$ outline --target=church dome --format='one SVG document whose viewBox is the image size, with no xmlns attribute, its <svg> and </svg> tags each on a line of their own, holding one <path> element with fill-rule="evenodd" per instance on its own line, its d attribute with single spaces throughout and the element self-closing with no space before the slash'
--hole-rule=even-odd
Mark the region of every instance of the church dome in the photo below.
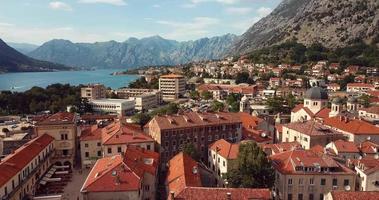
<svg viewBox="0 0 379 200">
<path fill-rule="evenodd" d="M 305 99 L 320 100 L 327 100 L 328 98 L 328 94 L 326 90 L 320 87 L 313 87 L 309 89 L 308 89 L 305 94 Z"/>
</svg>

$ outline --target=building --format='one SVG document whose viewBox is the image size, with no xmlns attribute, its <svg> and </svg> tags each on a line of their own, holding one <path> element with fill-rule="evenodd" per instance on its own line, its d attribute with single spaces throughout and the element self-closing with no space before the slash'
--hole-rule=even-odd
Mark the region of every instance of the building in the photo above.
<svg viewBox="0 0 379 200">
<path fill-rule="evenodd" d="M 327 90 L 331 92 L 336 92 L 340 90 L 340 85 L 336 83 L 332 83 L 327 85 Z"/>
<path fill-rule="evenodd" d="M 257 86 L 255 85 L 242 84 L 236 85 L 216 84 L 203 84 L 199 86 L 198 86 L 197 90 L 202 93 L 203 92 L 210 92 L 213 94 L 213 98 L 219 100 L 220 100 L 224 99 L 227 95 L 232 94 L 240 94 L 246 96 L 247 98 L 251 98 L 256 96 L 257 94 Z"/>
<path fill-rule="evenodd" d="M 373 107 L 366 108 L 362 108 L 358 109 L 359 117 L 365 120 L 366 121 L 370 122 L 374 124 L 379 124 L 379 106 L 371 106 Z"/>
<path fill-rule="evenodd" d="M 371 84 L 361 83 L 348 83 L 347 86 L 347 90 L 345 91 L 350 92 L 369 92 L 367 91 L 375 90 L 375 86 Z"/>
<path fill-rule="evenodd" d="M 95 99 L 97 100 L 92 100 L 89 102 L 92 107 L 93 111 L 106 114 L 116 114 L 120 116 L 123 116 L 128 115 L 133 113 L 135 109 L 135 101 L 132 99 Z"/>
<path fill-rule="evenodd" d="M 139 111 L 145 111 L 158 106 L 161 102 L 161 93 L 160 91 L 158 92 L 145 93 L 134 97 L 130 97 L 135 101 L 135 109 Z"/>
<path fill-rule="evenodd" d="M 0 165 L 0 198 L 6 200 L 20 200 L 33 196 L 37 183 L 42 176 L 52 164 L 52 160 L 53 152 L 55 147 L 54 142 L 54 138 L 47 134 L 43 134 L 25 144 L 13 153 L 1 160 Z"/>
<path fill-rule="evenodd" d="M 242 122 L 242 139 L 247 140 L 252 140 L 258 143 L 259 144 L 263 144 L 271 143 L 273 142 L 273 138 L 274 126 L 269 123 L 269 122 L 263 119 L 256 116 L 253 116 L 247 113 L 240 112 L 240 113 L 235 114 L 239 116 Z"/>
<path fill-rule="evenodd" d="M 142 95 L 146 93 L 159 93 L 160 91 L 156 89 L 152 89 L 136 88 L 121 88 L 115 91 L 115 92 L 119 98 L 127 99 L 131 97 L 134 97 Z"/>
<path fill-rule="evenodd" d="M 237 159 L 239 151 L 239 148 L 240 144 L 238 143 L 231 143 L 223 139 L 220 139 L 210 145 L 209 144 L 208 161 L 208 166 L 212 171 L 217 180 L 217 185 L 220 186 L 225 186 L 225 183 L 222 177 L 222 175 L 233 169 L 237 167 Z"/>
<path fill-rule="evenodd" d="M 324 120 L 324 125 L 328 126 L 331 129 L 336 130 L 343 133 L 349 141 L 353 141 L 354 143 L 358 144 L 367 140 L 368 139 L 375 143 L 379 144 L 379 127 L 375 126 L 368 122 L 362 120 L 356 119 L 352 119 L 348 117 L 340 116 L 336 116 L 338 117 L 334 117 L 326 118 Z"/>
<path fill-rule="evenodd" d="M 80 190 L 84 200 L 105 200 L 122 199 L 145 200 L 154 200 L 157 186 L 158 167 L 159 159 L 159 154 L 155 152 L 142 149 L 138 147 L 131 147 L 126 150 L 125 154 L 102 158 L 98 160 L 92 169 L 82 187 Z"/>
<path fill-rule="evenodd" d="M 274 155 L 280 153 L 288 151 L 290 151 L 298 149 L 302 149 L 302 147 L 299 142 L 295 141 L 296 142 L 285 142 L 273 144 L 262 144 L 261 147 L 268 157 L 269 156 Z"/>
<path fill-rule="evenodd" d="M 80 130 L 77 124 L 78 120 L 78 116 L 73 113 L 63 112 L 59 112 L 53 115 L 52 115 L 41 121 L 37 122 L 35 129 L 38 136 L 45 134 L 51 135 L 54 139 L 55 153 L 53 158 L 54 164 L 61 165 L 67 165 L 71 167 L 75 165 L 76 151 L 78 143 L 77 138 L 80 134 Z"/>
<path fill-rule="evenodd" d="M 236 80 L 232 79 L 219 79 L 209 78 L 205 78 L 203 79 L 204 83 L 209 84 L 223 84 L 236 85 Z"/>
<path fill-rule="evenodd" d="M 361 191 L 379 191 L 379 161 L 378 156 L 374 156 L 376 157 L 367 157 L 356 159 L 352 159 L 350 162 L 353 166 L 357 174 L 357 188 Z"/>
<path fill-rule="evenodd" d="M 300 122 L 294 122 L 287 124 L 283 125 L 282 142 L 291 142 L 298 141 L 304 149 L 309 149 L 317 145 L 325 146 L 331 142 L 331 141 L 335 141 L 341 139 L 346 139 L 345 135 L 338 131 L 332 129 L 318 122 L 311 120 L 312 121 Z"/>
<path fill-rule="evenodd" d="M 209 182 L 209 172 L 200 164 L 187 155 L 182 153 L 179 153 L 172 158 L 168 163 L 169 166 L 167 176 L 165 183 L 167 196 L 167 200 L 202 200 L 206 199 L 219 200 L 232 200 L 230 199 L 247 200 L 256 199 L 263 200 L 267 200 L 271 199 L 271 193 L 269 189 L 264 188 L 260 189 L 250 188 L 222 188 L 208 187 Z"/>
<path fill-rule="evenodd" d="M 325 198 L 325 200 L 375 200 L 379 199 L 379 192 L 372 192 L 354 191 L 332 191 L 328 193 L 328 194 Z"/>
<path fill-rule="evenodd" d="M 359 148 L 360 152 L 363 157 L 370 156 L 372 157 L 376 155 L 379 155 L 379 144 L 377 144 L 369 140 L 365 140 L 367 141 L 364 141 L 359 144 Z"/>
<path fill-rule="evenodd" d="M 159 81 L 159 89 L 162 93 L 163 100 L 168 101 L 172 101 L 178 99 L 184 95 L 186 91 L 185 86 L 186 88 L 186 81 L 184 77 L 185 76 L 173 74 L 168 74 L 170 75 L 166 75 L 160 76 Z"/>
<path fill-rule="evenodd" d="M 291 151 L 287 151 L 270 156 L 271 159 L 276 172 L 275 189 L 277 199 L 287 200 L 298 199 L 310 199 L 308 200 L 323 199 L 331 190 L 344 190 L 348 188 L 353 191 L 355 190 L 355 175 L 353 171 L 335 161 L 330 157 L 324 154 L 318 154 L 310 150 L 293 150 Z"/>
<path fill-rule="evenodd" d="M 170 160 L 170 158 L 180 151 L 186 143 L 192 143 L 199 152 L 202 161 L 206 162 L 208 157 L 208 146 L 212 143 L 220 139 L 225 139 L 234 142 L 238 142 L 241 140 L 242 130 L 242 126 L 240 118 L 235 113 L 225 113 L 221 112 L 215 113 L 186 112 L 178 115 L 155 116 L 147 125 L 148 129 L 147 131 L 157 144 L 157 148 L 161 155 L 162 165 Z"/>
<path fill-rule="evenodd" d="M 324 113 L 328 114 L 330 110 L 327 108 L 328 99 L 328 95 L 327 91 L 322 88 L 318 87 L 312 87 L 311 89 L 307 90 L 304 96 L 304 104 L 300 104 L 295 107 L 291 112 L 291 122 L 304 121 L 309 120 L 323 114 Z"/>
<path fill-rule="evenodd" d="M 82 163 L 83 167 L 91 166 L 95 163 L 97 159 L 101 158 L 104 156 L 111 156 L 121 154 L 126 151 L 129 146 L 138 146 L 144 149 L 149 150 L 154 150 L 154 140 L 148 136 L 143 133 L 138 125 L 136 126 L 132 124 L 124 124 L 118 121 L 112 123 L 107 126 L 102 128 L 95 125 L 92 126 L 83 130 L 80 138 L 80 142 Z"/>
<path fill-rule="evenodd" d="M 85 87 L 82 87 L 81 90 L 81 97 L 84 98 L 89 99 L 87 100 L 92 100 L 106 98 L 106 88 L 101 84 L 90 84 Z"/>
<path fill-rule="evenodd" d="M 333 141 L 326 145 L 327 150 L 328 149 L 331 149 L 334 154 L 339 157 L 345 159 L 343 160 L 352 159 L 356 159 L 360 157 L 360 151 L 355 143 L 350 141 L 340 140 L 335 140 L 337 141 Z"/>
</svg>

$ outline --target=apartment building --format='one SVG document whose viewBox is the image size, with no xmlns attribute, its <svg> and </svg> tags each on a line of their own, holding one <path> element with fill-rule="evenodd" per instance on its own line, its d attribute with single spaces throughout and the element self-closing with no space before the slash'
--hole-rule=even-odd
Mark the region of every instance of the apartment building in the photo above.
<svg viewBox="0 0 379 200">
<path fill-rule="evenodd" d="M 234 142 L 238 142 L 241 140 L 242 128 L 242 124 L 240 118 L 234 113 L 226 113 L 222 112 L 214 113 L 185 112 L 177 115 L 169 115 L 165 116 L 157 115 L 146 125 L 147 131 L 157 144 L 157 147 L 161 155 L 162 166 L 173 156 L 181 150 L 186 143 L 192 143 L 199 152 L 202 161 L 206 162 L 208 157 L 208 146 L 212 143 L 220 139 L 225 139 Z"/>
<path fill-rule="evenodd" d="M 225 183 L 222 177 L 223 175 L 232 169 L 236 168 L 237 166 L 237 159 L 239 152 L 239 148 L 240 144 L 238 143 L 230 143 L 224 139 L 220 139 L 210 145 L 209 144 L 208 161 L 208 166 L 212 171 L 217 180 L 217 185 L 220 186 L 225 186 Z"/>
<path fill-rule="evenodd" d="M 145 200 L 155 200 L 155 193 L 157 189 L 157 181 L 158 172 L 159 154 L 155 152 L 146 150 L 139 147 L 134 146 L 128 148 L 124 154 L 105 157 L 98 160 L 92 169 L 82 187 L 80 191 L 84 200 L 107 200 L 122 199 Z"/>
<path fill-rule="evenodd" d="M 159 81 L 159 89 L 162 93 L 163 100 L 166 101 L 172 101 L 177 99 L 184 95 L 186 91 L 185 86 L 186 88 L 186 81 L 184 76 L 175 74 L 168 74 L 170 75 L 166 75 L 160 76 Z"/>
<path fill-rule="evenodd" d="M 136 96 L 129 98 L 132 99 L 135 101 L 135 109 L 139 111 L 145 111 L 158 106 L 161 102 L 161 92 L 159 91 L 157 92 L 146 93 Z"/>
<path fill-rule="evenodd" d="M 53 115 L 52 115 L 41 121 L 37 122 L 35 129 L 38 136 L 42 135 L 47 134 L 53 137 L 54 139 L 55 153 L 53 159 L 54 163 L 58 165 L 67 165 L 71 167 L 75 165 L 76 149 L 78 143 L 77 136 L 80 135 L 80 130 L 77 124 L 78 120 L 78 116 L 73 113 L 63 112 L 59 112 Z"/>
<path fill-rule="evenodd" d="M 326 148 L 332 150 L 332 153 L 341 158 L 345 160 L 350 159 L 356 159 L 360 157 L 360 151 L 355 143 L 350 141 L 340 140 L 335 140 L 337 141 L 333 141 L 326 145 Z"/>
<path fill-rule="evenodd" d="M 112 123 L 105 127 L 101 128 L 96 125 L 90 127 L 83 130 L 80 139 L 82 166 L 87 167 L 93 166 L 97 159 L 104 157 L 117 155 L 121 154 L 127 150 L 131 146 L 137 146 L 147 150 L 151 150 L 154 151 L 154 140 L 148 136 L 143 133 L 138 125 L 123 123 L 118 121 Z"/>
<path fill-rule="evenodd" d="M 325 146 L 331 142 L 331 141 L 335 141 L 341 139 L 346 139 L 346 136 L 341 132 L 332 129 L 318 122 L 311 120 L 312 121 L 300 122 L 293 122 L 288 124 L 284 124 L 282 128 L 283 132 L 282 133 L 282 142 L 295 142 L 293 141 L 299 142 L 301 146 L 305 149 L 309 149 L 317 145 Z"/>
<path fill-rule="evenodd" d="M 379 191 L 379 159 L 377 154 L 376 156 L 372 157 L 366 157 L 357 159 L 353 159 L 348 162 L 352 165 L 353 165 L 357 175 L 357 189 L 358 187 L 360 191 Z"/>
<path fill-rule="evenodd" d="M 135 100 L 131 99 L 95 99 L 97 100 L 92 100 L 89 102 L 92 107 L 93 111 L 101 113 L 110 114 L 116 114 L 120 116 L 122 116 L 129 115 L 133 113 L 135 109 Z"/>
<path fill-rule="evenodd" d="M 106 89 L 104 85 L 100 84 L 90 84 L 85 87 L 82 87 L 81 90 L 81 97 L 90 100 L 106 98 Z"/>
<path fill-rule="evenodd" d="M 52 164 L 53 151 L 55 147 L 54 138 L 47 134 L 44 134 L 28 142 L 11 154 L 1 160 L 0 165 L 0 199 L 9 200 L 21 200 L 30 197 L 34 194 L 37 183 L 42 176 Z"/>
<path fill-rule="evenodd" d="M 361 83 L 348 83 L 347 86 L 347 90 L 345 91 L 350 92 L 366 92 L 371 90 L 375 90 L 375 86 L 371 84 Z"/>
<path fill-rule="evenodd" d="M 358 109 L 359 117 L 364 119 L 365 120 L 374 124 L 379 124 L 379 106 L 371 106 L 373 107 L 366 108 L 362 108 Z"/>
<path fill-rule="evenodd" d="M 326 155 L 316 153 L 310 150 L 304 150 L 298 149 L 296 150 L 288 151 L 269 156 L 273 163 L 276 173 L 275 185 L 276 199 L 287 200 L 296 200 L 294 199 L 303 200 L 323 200 L 326 195 L 331 191 L 338 190 L 348 190 L 355 191 L 355 175 L 353 171 L 335 161 L 330 157 Z"/>
</svg>

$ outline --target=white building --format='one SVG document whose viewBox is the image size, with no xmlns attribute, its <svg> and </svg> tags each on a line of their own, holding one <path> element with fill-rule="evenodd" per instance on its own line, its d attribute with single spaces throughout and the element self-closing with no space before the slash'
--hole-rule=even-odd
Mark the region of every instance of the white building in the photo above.
<svg viewBox="0 0 379 200">
<path fill-rule="evenodd" d="M 90 103 L 92 107 L 92 109 L 96 112 L 106 113 L 117 114 L 121 116 L 122 116 L 133 113 L 135 108 L 135 100 L 131 99 L 98 99 L 94 100 L 91 100 Z"/>
<path fill-rule="evenodd" d="M 357 174 L 357 180 L 359 188 L 359 190 L 364 191 L 379 191 L 379 160 L 377 156 L 373 157 L 367 157 L 360 159 L 356 160 L 355 166 L 355 170 Z"/>
<path fill-rule="evenodd" d="M 159 90 L 162 92 L 163 100 L 168 101 L 172 101 L 178 99 L 185 94 L 185 90 L 186 82 L 184 76 L 173 74 L 168 74 L 170 75 L 166 75 L 160 76 L 159 81 Z"/>
<path fill-rule="evenodd" d="M 160 95 L 161 95 L 160 91 L 156 92 L 153 92 L 147 93 L 133 97 L 129 98 L 135 100 L 135 109 L 140 111 L 144 110 L 148 110 L 157 106 L 160 104 Z"/>
</svg>

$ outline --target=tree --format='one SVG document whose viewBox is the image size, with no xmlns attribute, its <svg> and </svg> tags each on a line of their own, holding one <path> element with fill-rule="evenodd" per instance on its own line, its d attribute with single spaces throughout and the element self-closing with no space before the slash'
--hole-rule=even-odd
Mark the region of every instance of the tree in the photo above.
<svg viewBox="0 0 379 200">
<path fill-rule="evenodd" d="M 282 112 L 283 110 L 283 100 L 284 102 L 283 98 L 279 97 L 278 97 L 274 96 L 276 97 L 270 98 L 267 100 L 267 104 L 273 112 Z"/>
<path fill-rule="evenodd" d="M 190 98 L 194 100 L 197 100 L 200 96 L 199 92 L 195 90 L 194 90 L 190 92 Z"/>
<path fill-rule="evenodd" d="M 370 96 L 366 94 L 362 94 L 364 95 L 360 96 L 358 100 L 359 100 L 362 105 L 366 108 L 370 106 Z"/>
<path fill-rule="evenodd" d="M 192 157 L 193 159 L 198 161 L 200 157 L 200 156 L 197 150 L 193 144 L 194 143 L 188 143 L 184 145 L 183 149 L 183 153 L 184 153 Z"/>
<path fill-rule="evenodd" d="M 249 73 L 247 72 L 241 72 L 237 74 L 236 79 L 236 84 L 244 83 L 253 84 L 254 82 L 252 78 L 251 80 Z"/>
<path fill-rule="evenodd" d="M 214 100 L 211 105 L 211 110 L 214 112 L 219 112 L 223 110 L 224 110 L 225 107 L 224 103 L 220 102 L 216 100 Z"/>
<path fill-rule="evenodd" d="M 148 114 L 144 113 L 138 113 L 134 115 L 133 115 L 131 119 L 136 123 L 140 125 L 141 127 L 141 128 L 150 121 L 151 117 Z"/>
<path fill-rule="evenodd" d="M 208 100 L 212 98 L 213 96 L 213 94 L 212 93 L 208 91 L 205 91 L 201 93 L 201 95 L 204 100 Z"/>
<path fill-rule="evenodd" d="M 236 167 L 225 174 L 223 176 L 228 182 L 231 187 L 242 188 L 269 188 L 273 187 L 275 177 L 271 162 L 267 157 L 264 151 L 254 142 L 248 142 L 240 144 Z"/>
<path fill-rule="evenodd" d="M 291 94 L 289 94 L 286 99 L 287 104 L 290 109 L 292 109 L 296 106 L 297 102 L 295 97 Z"/>
<path fill-rule="evenodd" d="M 239 94 L 229 94 L 226 99 L 226 101 L 229 107 L 229 111 L 232 112 L 239 112 L 239 101 L 241 97 L 241 95 Z"/>
</svg>

